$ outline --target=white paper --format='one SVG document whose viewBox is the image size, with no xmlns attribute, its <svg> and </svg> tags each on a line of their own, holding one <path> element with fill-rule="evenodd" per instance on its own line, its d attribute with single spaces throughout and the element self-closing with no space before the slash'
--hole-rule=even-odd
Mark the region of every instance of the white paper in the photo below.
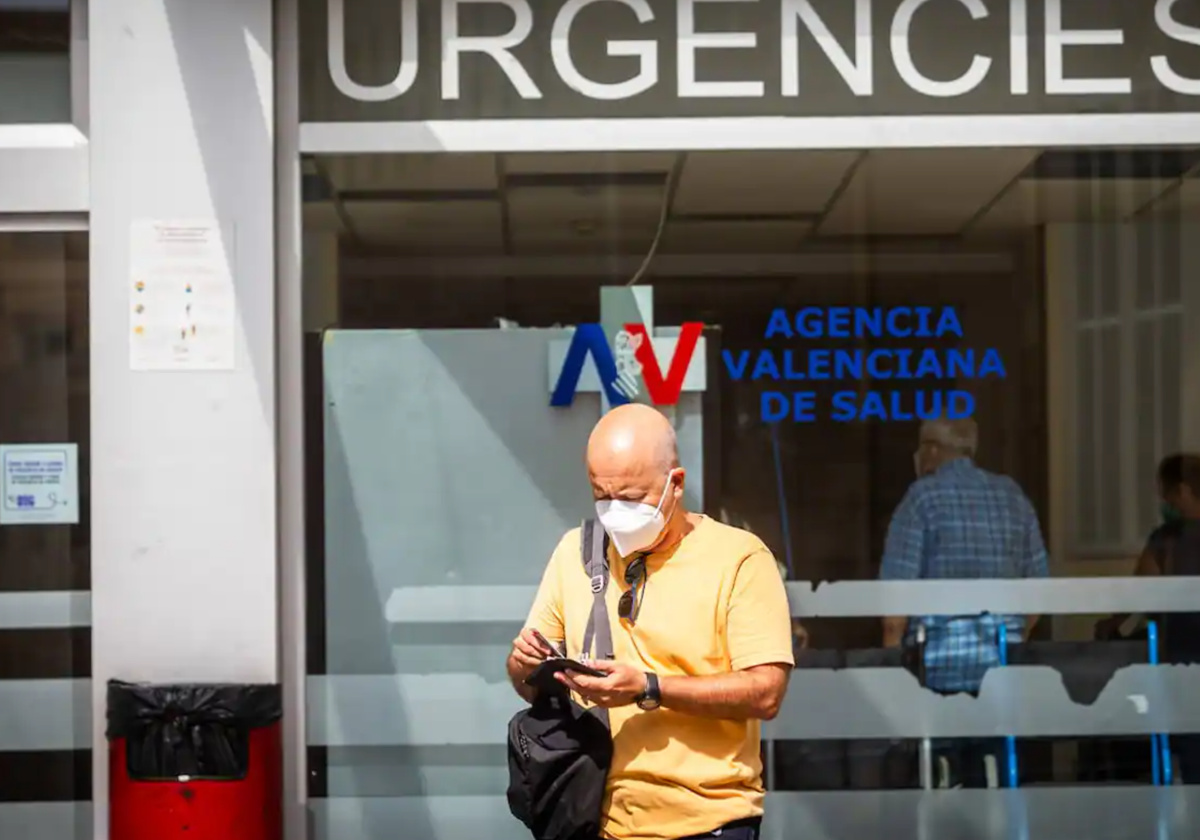
<svg viewBox="0 0 1200 840">
<path fill-rule="evenodd" d="M 232 268 L 232 250 L 216 220 L 177 221 L 136 220 L 131 228 L 130 325 L 131 368 L 135 370 L 230 370 L 234 368 L 235 348 L 236 298 Z"/>
<path fill-rule="evenodd" d="M 45 443 L 41 444 L 0 444 L 0 525 L 76 524 L 79 520 L 77 445 L 73 443 Z"/>
</svg>

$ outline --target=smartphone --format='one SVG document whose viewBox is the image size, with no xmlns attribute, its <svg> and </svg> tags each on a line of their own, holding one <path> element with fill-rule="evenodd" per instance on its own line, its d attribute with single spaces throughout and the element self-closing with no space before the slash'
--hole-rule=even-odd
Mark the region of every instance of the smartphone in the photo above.
<svg viewBox="0 0 1200 840">
<path fill-rule="evenodd" d="M 526 679 L 526 683 L 538 688 L 557 687 L 561 690 L 561 685 L 554 679 L 554 675 L 564 671 L 573 672 L 595 677 L 605 677 L 605 673 L 573 660 L 557 657 L 542 661 Z"/>
<path fill-rule="evenodd" d="M 547 649 L 553 652 L 553 656 L 561 658 L 564 658 L 564 652 L 560 649 L 558 645 L 552 643 L 548 640 L 536 629 L 532 629 L 532 632 L 536 639 Z"/>
</svg>

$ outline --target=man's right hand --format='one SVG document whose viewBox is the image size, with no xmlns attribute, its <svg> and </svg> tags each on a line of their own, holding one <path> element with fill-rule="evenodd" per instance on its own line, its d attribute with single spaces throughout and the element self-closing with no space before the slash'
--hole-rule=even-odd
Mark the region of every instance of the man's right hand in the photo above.
<svg viewBox="0 0 1200 840">
<path fill-rule="evenodd" d="M 554 655 L 554 651 L 544 646 L 531 628 L 524 628 L 518 636 L 513 640 L 510 658 L 514 679 L 519 678 L 523 680 L 544 660 Z"/>
</svg>

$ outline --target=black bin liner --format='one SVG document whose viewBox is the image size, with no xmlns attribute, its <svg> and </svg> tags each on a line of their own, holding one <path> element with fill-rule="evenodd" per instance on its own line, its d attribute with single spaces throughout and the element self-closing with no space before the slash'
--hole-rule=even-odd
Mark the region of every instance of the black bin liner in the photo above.
<svg viewBox="0 0 1200 840">
<path fill-rule="evenodd" d="M 252 730 L 270 726 L 282 718 L 282 693 L 279 685 L 215 684 L 183 684 L 169 685 L 135 684 L 112 680 L 107 687 L 107 736 L 109 740 L 124 739 L 126 743 L 127 771 L 134 780 L 175 780 L 184 775 L 194 780 L 239 780 L 245 777 L 249 764 L 249 735 Z"/>
</svg>

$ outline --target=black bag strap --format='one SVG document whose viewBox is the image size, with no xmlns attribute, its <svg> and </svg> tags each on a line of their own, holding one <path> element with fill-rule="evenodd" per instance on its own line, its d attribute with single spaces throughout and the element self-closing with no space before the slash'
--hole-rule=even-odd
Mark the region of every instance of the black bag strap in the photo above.
<svg viewBox="0 0 1200 840">
<path fill-rule="evenodd" d="M 611 628 L 606 599 L 609 575 L 607 556 L 607 536 L 594 519 L 584 520 L 581 531 L 581 552 L 583 565 L 590 580 L 593 597 L 593 607 L 586 626 L 581 655 L 599 659 L 610 659 L 614 656 Z"/>
</svg>

